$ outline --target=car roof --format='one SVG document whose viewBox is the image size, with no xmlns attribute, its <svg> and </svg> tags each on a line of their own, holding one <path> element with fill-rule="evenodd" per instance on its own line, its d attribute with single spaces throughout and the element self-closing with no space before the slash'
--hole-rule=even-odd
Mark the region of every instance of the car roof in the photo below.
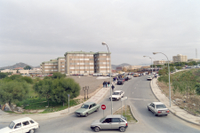
<svg viewBox="0 0 200 133">
<path fill-rule="evenodd" d="M 116 90 L 113 92 L 121 92 L 123 90 Z"/>
<path fill-rule="evenodd" d="M 162 102 L 152 102 L 156 105 L 164 104 Z"/>
<path fill-rule="evenodd" d="M 87 102 L 83 104 L 89 105 L 94 104 L 94 102 Z"/>
<path fill-rule="evenodd" d="M 122 118 L 122 116 L 120 115 L 108 115 L 104 118 Z"/>
<path fill-rule="evenodd" d="M 23 122 L 23 121 L 32 120 L 32 119 L 28 117 L 23 117 L 25 118 L 21 118 L 19 119 L 13 120 L 14 123 Z"/>
</svg>

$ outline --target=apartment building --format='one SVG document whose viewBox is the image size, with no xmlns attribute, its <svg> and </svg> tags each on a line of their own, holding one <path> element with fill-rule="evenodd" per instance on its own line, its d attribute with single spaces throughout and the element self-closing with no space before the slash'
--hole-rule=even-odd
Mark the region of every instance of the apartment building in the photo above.
<svg viewBox="0 0 200 133">
<path fill-rule="evenodd" d="M 111 53 L 105 52 L 98 52 L 94 53 L 94 63 L 95 61 L 94 66 L 94 72 L 97 73 L 107 74 L 110 73 L 111 67 L 111 59 L 110 57 Z"/>
<path fill-rule="evenodd" d="M 42 74 L 51 74 L 54 72 L 60 72 L 64 74 L 64 73 L 69 75 L 80 74 L 87 75 L 97 73 L 107 74 L 110 73 L 111 66 L 110 53 L 104 52 L 98 52 L 94 53 L 94 52 L 73 51 L 71 52 L 66 52 L 64 55 L 64 57 L 59 57 L 56 59 L 45 62 L 42 62 L 41 66 L 42 72 Z"/>
<path fill-rule="evenodd" d="M 75 52 L 67 52 L 64 54 L 65 58 L 65 73 L 70 75 L 77 74 L 85 74 L 83 75 L 93 74 L 94 72 L 94 53 L 92 52 L 88 52 L 79 51 Z"/>
<path fill-rule="evenodd" d="M 177 56 L 173 56 L 173 62 L 187 62 L 187 56 L 186 55 L 178 54 Z"/>
<path fill-rule="evenodd" d="M 58 72 L 58 63 L 57 59 L 52 59 L 52 60 L 44 62 L 41 62 L 43 63 L 39 66 L 41 66 L 42 74 L 51 74 L 55 72 Z"/>
<path fill-rule="evenodd" d="M 59 72 L 63 74 L 65 73 L 65 57 L 58 57 L 57 59 L 58 67 L 57 65 L 58 71 Z"/>
</svg>

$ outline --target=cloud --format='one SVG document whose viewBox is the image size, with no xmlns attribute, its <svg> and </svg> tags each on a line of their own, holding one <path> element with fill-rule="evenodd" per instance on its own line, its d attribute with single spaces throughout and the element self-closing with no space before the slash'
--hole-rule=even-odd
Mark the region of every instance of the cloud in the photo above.
<svg viewBox="0 0 200 133">
<path fill-rule="evenodd" d="M 129 0 L 125 1 L 121 0 L 94 0 L 67 0 L 50 1 L 45 0 L 41 1 L 37 0 L 31 0 L 11 1 L 8 0 L 0 2 L 0 14 L 1 18 L 0 23 L 0 52 L 1 66 L 10 65 L 14 64 L 18 62 L 23 62 L 37 67 L 41 62 L 62 56 L 68 51 L 108 51 L 105 47 L 101 45 L 102 40 L 108 44 L 112 54 L 112 64 L 128 63 L 131 64 L 140 64 L 146 60 L 143 55 L 152 55 L 152 51 L 159 51 L 165 53 L 172 59 L 172 56 L 179 54 L 183 54 L 188 56 L 188 58 L 195 58 L 195 47 L 199 50 L 200 38 L 200 25 L 199 27 L 200 19 L 200 8 L 199 10 L 200 2 L 198 1 L 187 1 L 179 0 L 175 1 L 171 0 L 166 1 L 154 0 L 145 0 L 135 1 Z M 163 59 L 162 55 L 155 57 L 158 59 Z M 10 55 L 16 56 L 18 58 L 13 58 Z"/>
</svg>

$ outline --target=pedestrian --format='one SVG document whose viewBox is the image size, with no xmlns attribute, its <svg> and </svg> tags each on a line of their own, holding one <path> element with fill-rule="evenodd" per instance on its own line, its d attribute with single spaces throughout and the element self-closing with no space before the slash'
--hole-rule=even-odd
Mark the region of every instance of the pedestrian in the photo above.
<svg viewBox="0 0 200 133">
<path fill-rule="evenodd" d="M 112 91 L 113 91 L 115 87 L 112 83 Z"/>
<path fill-rule="evenodd" d="M 105 80 L 103 83 L 103 87 L 105 87 Z"/>
<path fill-rule="evenodd" d="M 107 89 L 107 84 L 108 84 L 106 80 L 105 82 L 105 86 Z"/>
<path fill-rule="evenodd" d="M 110 82 L 108 82 L 108 88 L 110 86 Z"/>
</svg>

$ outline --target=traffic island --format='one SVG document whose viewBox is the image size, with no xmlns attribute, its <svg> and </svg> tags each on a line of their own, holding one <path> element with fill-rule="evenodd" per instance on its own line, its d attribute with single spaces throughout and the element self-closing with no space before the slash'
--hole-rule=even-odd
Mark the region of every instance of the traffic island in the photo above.
<svg viewBox="0 0 200 133">
<path fill-rule="evenodd" d="M 137 123 L 137 121 L 133 115 L 133 114 L 129 105 L 127 105 L 123 106 L 123 107 L 118 109 L 114 114 L 117 115 L 121 115 L 122 113 L 125 118 L 126 116 L 126 118 L 128 122 L 128 123 L 132 123 L 133 124 Z"/>
</svg>

